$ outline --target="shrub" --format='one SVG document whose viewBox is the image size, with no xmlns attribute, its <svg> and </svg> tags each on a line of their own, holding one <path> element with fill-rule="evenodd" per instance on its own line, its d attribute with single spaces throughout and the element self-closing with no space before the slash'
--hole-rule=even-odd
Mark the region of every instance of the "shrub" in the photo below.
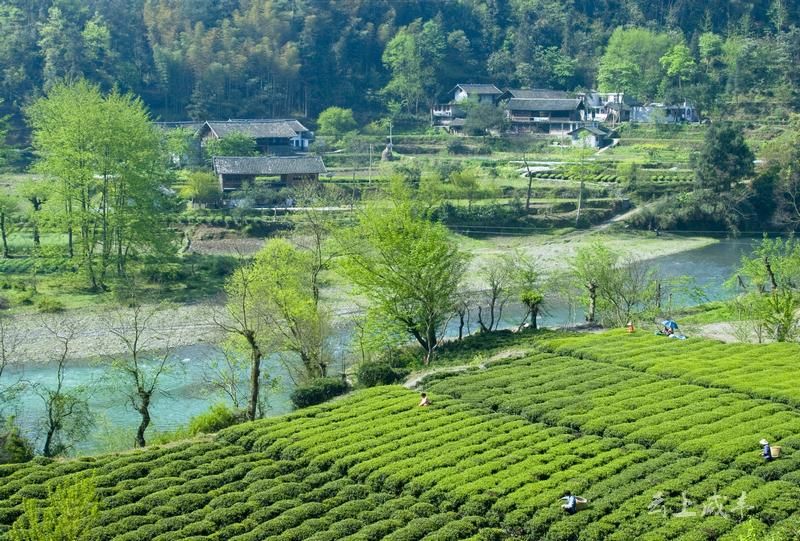
<svg viewBox="0 0 800 541">
<path fill-rule="evenodd" d="M 55 313 L 62 312 L 65 308 L 64 304 L 57 299 L 51 297 L 45 296 L 41 296 L 36 302 L 36 307 L 39 312 L 46 313 Z"/>
<path fill-rule="evenodd" d="M 305 385 L 297 387 L 291 394 L 291 400 L 297 408 L 301 408 L 306 407 L 324 402 L 336 396 L 346 393 L 349 389 L 349 385 L 342 379 L 331 377 L 325 378 L 317 378 Z"/>
<path fill-rule="evenodd" d="M 191 435 L 213 433 L 243 421 L 244 419 L 241 411 L 232 410 L 222 403 L 214 404 L 207 412 L 190 419 L 188 430 Z"/>
<path fill-rule="evenodd" d="M 360 384 L 365 387 L 373 387 L 379 385 L 388 385 L 394 383 L 400 379 L 405 375 L 404 371 L 397 370 L 393 368 L 386 362 L 368 362 L 362 364 L 357 371 L 357 379 Z"/>
</svg>

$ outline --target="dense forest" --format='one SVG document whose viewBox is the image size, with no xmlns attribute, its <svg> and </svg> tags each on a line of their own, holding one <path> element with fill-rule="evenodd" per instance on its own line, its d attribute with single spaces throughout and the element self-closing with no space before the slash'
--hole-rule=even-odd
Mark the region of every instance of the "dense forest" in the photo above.
<svg viewBox="0 0 800 541">
<path fill-rule="evenodd" d="M 458 82 L 492 82 L 500 86 L 547 87 L 563 89 L 590 88 L 625 91 L 642 100 L 691 99 L 708 114 L 723 115 L 757 109 L 791 108 L 800 51 L 800 30 L 794 24 L 800 14 L 800 0 L 746 0 L 697 2 L 689 0 L 335 0 L 5 0 L 0 7 L 0 91 L 3 113 L 11 115 L 12 126 L 23 127 L 21 112 L 30 101 L 59 80 L 83 77 L 108 89 L 114 87 L 140 95 L 156 116 L 165 119 L 294 116 L 313 117 L 330 105 L 352 108 L 361 118 L 419 113 Z"/>
</svg>

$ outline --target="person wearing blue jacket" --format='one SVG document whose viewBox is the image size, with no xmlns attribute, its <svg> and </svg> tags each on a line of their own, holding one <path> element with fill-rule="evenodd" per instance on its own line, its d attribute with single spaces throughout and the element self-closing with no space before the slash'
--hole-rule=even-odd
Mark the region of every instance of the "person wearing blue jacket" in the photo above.
<svg viewBox="0 0 800 541">
<path fill-rule="evenodd" d="M 770 445 L 766 439 L 763 439 L 758 443 L 763 446 L 762 455 L 765 461 L 771 461 L 773 458 Z"/>
<path fill-rule="evenodd" d="M 559 499 L 567 501 L 564 505 L 562 503 L 562 508 L 570 514 L 575 514 L 577 510 L 577 498 L 570 492 L 566 493 L 568 494 Z"/>
</svg>

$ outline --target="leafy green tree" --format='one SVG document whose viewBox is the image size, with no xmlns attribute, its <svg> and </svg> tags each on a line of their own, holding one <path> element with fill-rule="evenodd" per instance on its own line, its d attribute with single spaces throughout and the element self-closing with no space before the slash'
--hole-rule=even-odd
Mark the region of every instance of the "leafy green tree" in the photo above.
<svg viewBox="0 0 800 541">
<path fill-rule="evenodd" d="M 99 507 L 94 480 L 90 477 L 84 476 L 66 481 L 51 489 L 46 500 L 26 499 L 22 501 L 22 514 L 13 524 L 7 536 L 12 541 L 83 541 L 89 539 L 89 531 L 96 523 L 99 513 Z"/>
<path fill-rule="evenodd" d="M 657 96 L 659 86 L 663 76 L 660 60 L 673 46 L 673 39 L 667 34 L 654 32 L 643 28 L 627 28 L 619 27 L 613 32 L 600 62 L 598 77 L 599 86 L 601 91 L 622 91 L 637 97 L 641 100 L 651 99 Z"/>
<path fill-rule="evenodd" d="M 360 216 L 358 225 L 341 235 L 343 257 L 342 272 L 356 287 L 357 291 L 367 299 L 374 314 L 400 326 L 416 340 L 424 351 L 426 365 L 430 363 L 439 344 L 446 324 L 452 314 L 461 280 L 466 268 L 467 256 L 458 249 L 445 227 L 416 217 L 409 201 L 399 201 L 392 209 L 368 208 Z"/>
<path fill-rule="evenodd" d="M 487 103 L 469 103 L 466 107 L 466 115 L 464 129 L 472 135 L 486 135 L 490 130 L 502 128 L 505 122 L 505 114 L 502 107 Z"/>
<path fill-rule="evenodd" d="M 353 116 L 352 110 L 333 106 L 335 107 L 329 107 L 320 113 L 317 123 L 319 128 L 319 134 L 326 135 L 341 136 L 357 129 L 357 124 Z"/>
<path fill-rule="evenodd" d="M 213 174 L 205 171 L 189 171 L 184 178 L 184 183 L 180 190 L 179 194 L 183 199 L 187 199 L 193 204 L 197 203 L 202 204 L 212 204 L 218 202 L 221 197 L 221 189 L 219 181 Z"/>
<path fill-rule="evenodd" d="M 655 300 L 654 289 L 656 282 L 653 270 L 645 263 L 635 257 L 624 257 L 611 251 L 604 244 L 594 243 L 580 248 L 571 262 L 570 280 L 573 288 L 583 292 L 583 297 L 587 304 L 586 321 L 592 323 L 601 320 L 615 326 L 624 326 L 628 321 L 639 319 L 649 312 Z"/>
<path fill-rule="evenodd" d="M 704 190 L 709 190 L 716 195 L 727 194 L 740 182 L 752 174 L 754 167 L 754 155 L 745 141 L 742 132 L 733 125 L 714 123 L 706 133 L 703 145 L 695 160 L 695 168 L 696 180 L 698 188 Z"/>
<path fill-rule="evenodd" d="M 409 113 L 418 113 L 420 102 L 426 101 L 429 105 L 433 103 L 440 89 L 437 83 L 437 74 L 445 55 L 446 45 L 446 38 L 438 21 L 431 20 L 424 23 L 418 20 L 399 30 L 387 44 L 383 54 L 383 62 L 391 70 L 392 78 L 384 89 L 384 93 L 399 97 Z"/>
<path fill-rule="evenodd" d="M 215 156 L 234 156 L 239 157 L 254 156 L 258 155 L 258 151 L 255 139 L 248 135 L 243 133 L 231 133 L 220 139 L 211 139 L 206 142 L 204 150 L 208 161 Z"/>
<path fill-rule="evenodd" d="M 92 289 L 106 288 L 106 274 L 113 267 L 120 279 L 126 275 L 128 261 L 140 254 L 161 255 L 175 251 L 170 232 L 165 226 L 172 207 L 162 186 L 165 182 L 163 166 L 164 161 L 159 137 L 141 100 L 114 92 L 105 97 L 97 87 L 84 81 L 53 86 L 47 96 L 36 101 L 28 110 L 34 145 L 40 157 L 35 169 L 54 181 L 53 197 L 43 205 L 53 221 L 67 234 L 69 255 L 73 258 L 73 235 L 77 232 L 81 267 Z"/>
<path fill-rule="evenodd" d="M 664 69 L 667 76 L 677 82 L 679 90 L 683 90 L 684 83 L 690 81 L 695 74 L 696 68 L 696 63 L 689 47 L 682 43 L 675 45 L 664 55 L 658 61 Z"/>
<path fill-rule="evenodd" d="M 261 343 L 269 345 L 273 351 L 290 353 L 300 358 L 300 370 L 294 369 L 298 379 L 303 380 L 326 376 L 330 359 L 326 346 L 329 330 L 328 316 L 319 302 L 318 289 L 315 285 L 315 266 L 318 262 L 311 251 L 299 249 L 282 239 L 270 239 L 255 257 L 252 268 L 255 278 L 252 284 L 253 294 L 258 302 L 256 313 L 264 322 L 259 338 Z"/>
<path fill-rule="evenodd" d="M 757 327 L 763 327 L 774 340 L 781 342 L 794 340 L 800 337 L 800 253 L 800 243 L 793 237 L 786 239 L 764 239 L 750 257 L 744 257 L 740 266 L 736 273 L 729 281 L 729 285 L 743 285 L 746 289 L 737 300 L 737 306 L 744 309 L 744 317 L 755 320 Z"/>
<path fill-rule="evenodd" d="M 242 263 L 226 281 L 225 290 L 227 299 L 224 313 L 215 315 L 214 322 L 228 334 L 230 346 L 236 350 L 245 352 L 249 360 L 249 391 L 247 403 L 247 419 L 252 421 L 257 418 L 262 390 L 262 376 L 261 371 L 264 352 L 261 341 L 262 330 L 265 324 L 258 312 L 259 301 L 254 292 L 254 285 L 257 277 L 252 263 Z"/>
</svg>

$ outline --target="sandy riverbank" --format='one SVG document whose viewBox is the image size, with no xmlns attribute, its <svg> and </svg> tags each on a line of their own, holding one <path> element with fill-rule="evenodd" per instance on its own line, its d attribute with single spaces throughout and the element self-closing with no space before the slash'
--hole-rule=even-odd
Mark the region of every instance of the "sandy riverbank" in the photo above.
<svg viewBox="0 0 800 541">
<path fill-rule="evenodd" d="M 567 268 L 569 261 L 580 247 L 596 241 L 602 242 L 613 250 L 645 259 L 667 256 L 713 244 L 717 240 L 703 237 L 646 236 L 641 234 L 577 232 L 563 237 L 540 235 L 520 237 L 502 237 L 478 240 L 465 239 L 465 248 L 474 255 L 468 273 L 467 288 L 478 289 L 485 287 L 478 278 L 480 266 L 496 256 L 518 250 L 534 258 L 545 275 Z M 14 327 L 23 340 L 16 357 L 29 361 L 46 361 L 59 346 L 45 326 L 46 321 L 60 321 L 76 327 L 76 337 L 70 344 L 71 356 L 85 358 L 121 354 L 126 352 L 125 345 L 108 330 L 114 319 L 113 309 L 98 307 L 90 311 L 82 309 L 51 316 L 28 314 L 14 316 Z M 214 322 L 214 314 L 219 315 L 223 308 L 220 304 L 209 302 L 196 304 L 171 306 L 161 310 L 155 320 L 147 348 L 154 350 L 204 343 L 219 343 L 224 337 L 224 333 Z M 332 301 L 334 312 L 345 314 L 358 310 L 355 300 L 338 288 L 336 292 L 329 290 L 322 295 Z"/>
</svg>

